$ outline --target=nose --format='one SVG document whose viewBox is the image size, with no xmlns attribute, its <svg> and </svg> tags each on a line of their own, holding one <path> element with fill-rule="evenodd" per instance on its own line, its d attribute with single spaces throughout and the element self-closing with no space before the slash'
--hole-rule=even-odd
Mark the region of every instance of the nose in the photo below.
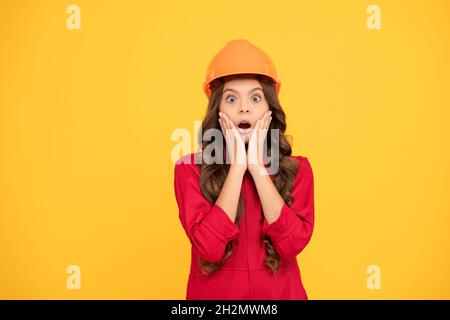
<svg viewBox="0 0 450 320">
<path fill-rule="evenodd" d="M 246 104 L 242 104 L 244 105 L 241 105 L 239 112 L 242 114 L 246 114 L 249 113 L 250 110 L 249 109 L 247 105 Z"/>
</svg>

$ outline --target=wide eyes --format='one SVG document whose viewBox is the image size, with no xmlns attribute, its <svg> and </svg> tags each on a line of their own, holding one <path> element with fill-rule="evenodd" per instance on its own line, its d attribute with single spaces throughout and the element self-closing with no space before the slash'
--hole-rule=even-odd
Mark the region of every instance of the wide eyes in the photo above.
<svg viewBox="0 0 450 320">
<path fill-rule="evenodd" d="M 234 96 L 230 95 L 229 94 L 226 98 L 226 101 L 230 103 L 231 103 L 237 100 L 236 99 Z"/>
<path fill-rule="evenodd" d="M 233 95 L 230 95 L 226 96 L 226 101 L 230 103 L 232 103 L 236 101 L 238 99 Z M 256 103 L 260 102 L 262 99 L 260 95 L 258 94 L 256 94 L 252 96 L 252 101 Z"/>
</svg>

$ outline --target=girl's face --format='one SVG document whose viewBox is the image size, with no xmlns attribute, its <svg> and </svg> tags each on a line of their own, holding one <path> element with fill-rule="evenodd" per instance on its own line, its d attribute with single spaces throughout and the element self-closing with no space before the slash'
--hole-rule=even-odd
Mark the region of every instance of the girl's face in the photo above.
<svg viewBox="0 0 450 320">
<path fill-rule="evenodd" d="M 263 116 L 265 112 L 269 111 L 269 105 L 265 98 L 262 88 L 258 80 L 254 79 L 243 79 L 235 79 L 225 82 L 223 89 L 223 93 L 219 108 L 219 111 L 223 113 L 234 123 L 245 143 L 248 143 L 251 131 L 254 127 L 259 119 Z"/>
</svg>

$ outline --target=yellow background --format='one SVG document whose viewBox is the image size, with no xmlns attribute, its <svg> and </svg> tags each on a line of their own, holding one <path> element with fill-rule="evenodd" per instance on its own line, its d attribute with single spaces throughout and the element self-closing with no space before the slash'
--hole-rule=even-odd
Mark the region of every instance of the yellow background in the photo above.
<svg viewBox="0 0 450 320">
<path fill-rule="evenodd" d="M 450 298 L 449 216 L 450 162 L 450 93 L 450 3 L 446 1 L 55 1 L 8 1 L 0 2 L 0 298 L 64 298 L 184 299 L 190 260 L 190 244 L 180 224 L 173 190 L 172 131 L 185 127 L 194 135 L 193 123 L 203 118 L 207 102 L 201 87 L 208 63 L 214 54 L 230 40 L 244 37 L 267 52 L 273 58 L 282 79 L 280 99 L 287 116 L 288 131 L 294 138 L 294 153 L 309 157 L 315 176 L 316 225 L 311 243 L 298 257 L 305 287 L 311 299 L 375 299 Z M 67 265 L 81 266 L 81 290 L 69 290 L 66 286 Z M 81 8 L 81 30 L 68 30 L 66 8 L 73 3 Z M 381 8 L 381 30 L 368 30 L 366 8 L 373 3 Z M 368 290 L 366 267 L 373 264 L 381 267 L 381 290 Z"/>
</svg>

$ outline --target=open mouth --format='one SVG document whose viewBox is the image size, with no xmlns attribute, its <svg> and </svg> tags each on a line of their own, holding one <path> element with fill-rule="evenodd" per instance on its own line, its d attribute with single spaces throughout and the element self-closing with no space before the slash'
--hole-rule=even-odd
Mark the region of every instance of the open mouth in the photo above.
<svg viewBox="0 0 450 320">
<path fill-rule="evenodd" d="M 251 127 L 251 124 L 245 121 L 244 121 L 240 123 L 239 123 L 238 127 L 242 129 L 247 129 Z"/>
</svg>

